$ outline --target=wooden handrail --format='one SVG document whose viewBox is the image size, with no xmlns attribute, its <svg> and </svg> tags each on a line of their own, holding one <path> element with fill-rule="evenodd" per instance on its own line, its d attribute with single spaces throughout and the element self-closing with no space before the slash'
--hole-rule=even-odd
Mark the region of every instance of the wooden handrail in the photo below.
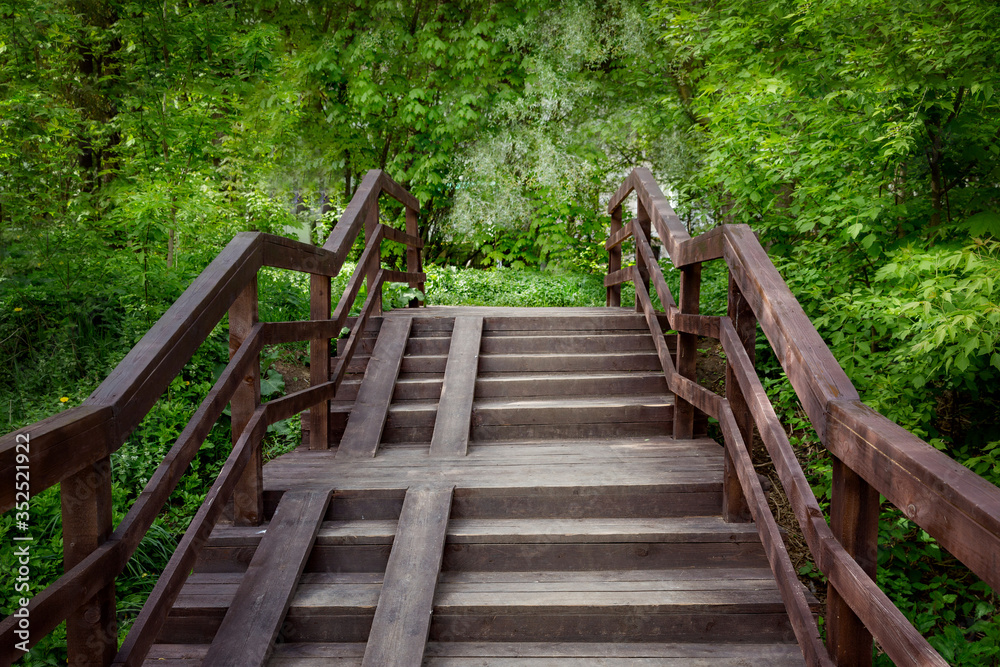
<svg viewBox="0 0 1000 667">
<path fill-rule="evenodd" d="M 611 199 L 608 209 L 614 220 L 620 220 L 622 202 L 634 190 L 674 264 L 681 269 L 715 259 L 724 259 L 731 273 L 731 292 L 744 300 L 766 336 L 824 445 L 835 455 L 844 472 L 859 477 L 855 487 L 869 483 L 994 588 L 1000 587 L 1000 490 L 865 405 L 751 231 L 746 225 L 723 225 L 691 239 L 647 169 L 636 168 Z M 844 603 L 864 627 L 871 631 L 896 664 L 946 664 L 872 581 L 874 544 L 861 544 L 872 536 L 872 521 L 877 521 L 877 499 L 859 515 L 858 503 L 834 493 L 834 528 L 827 524 L 754 370 L 745 346 L 729 318 L 707 318 L 682 311 L 675 304 L 645 237 L 634 224 L 618 228 L 614 222 L 606 248 L 616 248 L 629 236 L 635 237 L 637 264 L 633 267 L 614 266 L 605 281 L 609 287 L 627 281 L 629 269 L 653 336 L 663 336 L 638 271 L 640 257 L 656 288 L 671 328 L 685 334 L 712 335 L 722 341 L 739 398 L 757 426 L 819 568 L 830 580 L 831 605 Z M 731 441 L 746 442 L 747 433 L 734 433 L 729 402 L 718 404 L 691 387 L 694 383 L 678 374 L 672 361 L 660 355 L 671 391 L 710 415 L 724 418 L 728 448 L 726 477 L 740 474 L 738 461 L 730 470 Z M 828 646 L 840 663 L 864 664 L 870 660 L 871 645 L 846 618 L 828 624 Z M 743 493 L 756 494 L 743 481 Z"/>
<path fill-rule="evenodd" d="M 253 456 L 258 456 L 265 428 L 335 395 L 360 335 L 380 298 L 382 282 L 404 282 L 421 289 L 426 276 L 419 271 L 421 241 L 417 228 L 418 201 L 380 170 L 369 171 L 343 218 L 322 248 L 262 232 L 238 234 L 82 405 L 0 438 L 0 469 L 15 470 L 17 435 L 30 435 L 31 496 L 107 458 L 134 429 L 217 324 L 249 288 L 256 303 L 256 271 L 265 266 L 299 271 L 328 279 L 339 273 L 366 216 L 373 211 L 377 220 L 378 195 L 385 192 L 406 206 L 406 233 L 376 222 L 356 269 L 331 318 L 303 322 L 251 323 L 226 367 L 119 526 L 92 551 L 31 600 L 31 647 L 100 591 L 111 588 L 228 403 L 233 400 L 248 373 L 259 367 L 259 355 L 263 345 L 338 337 L 366 275 L 370 278 L 368 297 L 331 381 L 328 376 L 316 386 L 257 407 L 245 428 L 235 438 L 233 452 L 129 636 L 118 659 L 139 665 L 177 590 L 210 529 Z M 379 269 L 382 238 L 407 244 L 408 272 Z M 10 664 L 22 653 L 15 648 L 16 619 L 12 616 L 0 621 L 0 664 Z M 16 499 L 13 488 L 1 487 L 0 510 L 10 510 Z M 96 633 L 113 626 L 113 604 L 110 619 L 87 620 Z M 70 646 L 71 661 L 77 647 Z"/>
</svg>

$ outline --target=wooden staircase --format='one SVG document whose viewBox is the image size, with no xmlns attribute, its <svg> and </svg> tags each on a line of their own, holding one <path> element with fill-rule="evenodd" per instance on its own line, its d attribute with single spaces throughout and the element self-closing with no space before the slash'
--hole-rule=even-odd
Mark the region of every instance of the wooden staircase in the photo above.
<svg viewBox="0 0 1000 667">
<path fill-rule="evenodd" d="M 264 467 L 265 524 L 254 528 L 221 523 L 213 531 L 144 664 L 393 665 L 788 665 L 804 663 L 755 525 L 721 520 L 723 447 L 704 437 L 676 442 L 672 437 L 673 403 L 645 319 L 625 309 L 536 309 L 430 308 L 395 312 L 373 320 L 331 407 L 331 448 L 308 450 L 308 417 L 303 446 Z"/>
</svg>

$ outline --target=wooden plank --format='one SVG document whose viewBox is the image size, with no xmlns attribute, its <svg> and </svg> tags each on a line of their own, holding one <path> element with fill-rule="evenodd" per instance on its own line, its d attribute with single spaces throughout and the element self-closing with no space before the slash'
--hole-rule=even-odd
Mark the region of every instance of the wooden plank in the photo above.
<svg viewBox="0 0 1000 667">
<path fill-rule="evenodd" d="M 327 508 L 331 491 L 303 490 L 287 492 L 282 498 L 232 601 L 205 659 L 206 664 L 237 667 L 263 666 L 272 650 L 308 555 Z"/>
<path fill-rule="evenodd" d="M 779 590 L 800 647 L 808 664 L 833 667 L 834 663 L 824 647 L 800 582 L 792 565 L 768 504 L 733 412 L 727 401 L 723 401 L 719 419 L 729 457 L 734 461 L 739 481 L 743 488 Z"/>
<path fill-rule="evenodd" d="M 681 269 L 679 309 L 681 313 L 697 315 L 700 309 L 701 263 L 695 263 Z M 694 381 L 696 377 L 697 351 L 697 336 L 687 333 L 679 332 L 676 356 L 676 365 L 678 376 Z M 687 439 L 694 436 L 695 406 L 680 396 L 674 408 L 674 418 L 673 422 L 675 439 Z M 659 267 L 655 266 L 655 272 L 659 274 Z"/>
<path fill-rule="evenodd" d="M 835 538 L 823 515 L 762 385 L 754 372 L 741 341 L 728 318 L 722 318 L 721 339 L 729 361 L 752 410 L 762 438 L 770 453 L 780 480 L 819 569 L 826 574 L 838 593 L 869 629 L 896 664 L 945 664 L 937 654 Z"/>
<path fill-rule="evenodd" d="M 378 185 L 381 190 L 401 203 L 407 208 L 413 210 L 418 211 L 420 207 L 418 200 L 394 180 L 385 171 L 379 171 L 379 176 Z"/>
<path fill-rule="evenodd" d="M 219 475 L 179 543 L 165 569 L 160 576 L 119 651 L 113 664 L 117 666 L 138 667 L 146 655 L 195 562 L 199 551 L 206 542 L 228 499 L 236 488 L 239 477 L 250 461 L 252 451 L 260 446 L 260 442 L 266 432 L 266 406 L 259 406 L 226 461 Z"/>
<path fill-rule="evenodd" d="M 64 569 L 68 572 L 108 540 L 112 532 L 112 497 L 110 456 L 65 479 L 60 486 L 63 534 Z M 66 618 L 67 661 L 71 665 L 109 665 L 117 649 L 117 630 L 114 580 L 76 608 Z"/>
<path fill-rule="evenodd" d="M 509 667 L 529 665 L 540 667 L 570 667 L 576 665 L 599 665 L 603 667 L 677 667 L 709 664 L 715 667 L 746 667 L 750 665 L 767 665 L 771 667 L 802 667 L 802 655 L 796 644 L 720 643 L 666 643 L 638 642 L 634 643 L 560 642 L 430 642 L 426 652 L 429 667 L 470 667 L 488 664 L 494 667 Z"/>
<path fill-rule="evenodd" d="M 423 241 L 418 237 L 384 224 L 382 232 L 385 239 L 406 245 L 412 248 L 423 248 Z M 419 270 L 417 269 L 408 267 L 408 271 L 415 272 Z"/>
<path fill-rule="evenodd" d="M 366 173 L 338 222 L 334 225 L 328 237 L 323 246 L 324 249 L 334 252 L 340 261 L 347 256 L 355 239 L 360 231 L 366 215 L 373 204 L 377 206 L 378 197 L 381 190 L 380 185 L 381 171 L 373 169 Z"/>
<path fill-rule="evenodd" d="M 430 448 L 431 456 L 466 456 L 471 425 L 472 408 L 479 362 L 479 356 L 483 322 L 482 317 L 457 317 L 455 323 L 440 397 Z"/>
<path fill-rule="evenodd" d="M 605 287 L 609 287 L 619 286 L 623 283 L 627 282 L 631 282 L 634 280 L 635 272 L 634 266 L 630 266 L 609 273 L 609 274 L 604 277 L 604 283 Z"/>
<path fill-rule="evenodd" d="M 619 246 L 633 234 L 632 221 L 622 223 L 620 217 L 616 222 L 613 216 L 612 221 L 612 230 L 609 237 L 605 242 L 605 249 L 610 251 Z M 619 259 L 621 253 L 619 249 Z M 617 221 L 617 230 L 615 229 Z"/>
<path fill-rule="evenodd" d="M 242 475 L 234 493 L 234 522 L 238 525 L 258 526 L 263 520 L 262 477 L 262 452 L 258 448 L 251 452 L 251 458 Z M 237 354 L 246 338 L 251 335 L 258 320 L 258 288 L 256 274 L 241 292 L 229 310 L 229 350 L 231 359 Z M 231 400 L 231 430 L 232 440 L 234 447 L 260 403 L 260 367 L 258 362 L 249 364 L 243 378 L 233 393 Z"/>
<path fill-rule="evenodd" d="M 413 666 L 421 663 L 428 635 L 437 579 L 441 566 L 443 551 L 453 492 L 451 487 L 411 487 L 407 492 L 367 646 L 362 665 L 369 667 Z"/>
<path fill-rule="evenodd" d="M 261 234 L 263 245 L 263 253 L 262 264 L 266 266 L 332 277 L 338 275 L 343 265 L 344 258 L 327 249 L 286 237 L 270 234 Z"/>
<path fill-rule="evenodd" d="M 741 356 L 749 365 L 752 374 L 755 355 L 757 321 L 754 314 L 732 274 L 730 272 L 727 304 L 728 318 L 740 348 L 743 352 Z M 723 515 L 727 521 L 750 521 L 751 513 L 730 454 L 727 448 L 723 474 Z M 741 436 L 752 452 L 753 446 L 753 418 L 739 383 L 736 378 L 731 363 L 726 364 L 725 396 L 733 412 Z"/>
<path fill-rule="evenodd" d="M 636 238 L 649 239 L 651 234 L 650 212 L 640 196 L 637 206 L 636 218 L 631 222 Z M 641 253 L 636 253 L 635 273 L 633 281 L 638 288 L 640 281 L 646 292 L 649 293 L 650 283 L 649 274 L 650 268 L 656 262 L 648 263 L 645 256 Z M 643 312 L 643 307 L 636 298 L 635 312 Z"/>
<path fill-rule="evenodd" d="M 854 558 L 872 581 L 876 580 L 877 562 L 878 526 L 880 510 L 880 500 L 878 491 L 836 457 L 832 456 L 832 481 L 830 515 L 830 526 L 834 536 L 841 544 L 847 554 Z M 872 664 L 873 642 L 872 635 L 838 592 L 833 584 L 828 583 L 827 610 L 826 622 L 828 647 L 838 664 L 847 664 L 868 667 Z"/>
<path fill-rule="evenodd" d="M 407 247 L 407 272 L 411 274 L 417 274 L 422 272 L 421 249 L 423 245 L 418 226 L 418 208 L 407 206 L 405 213 L 405 223 L 407 233 L 410 237 L 414 237 L 420 241 L 420 245 L 413 244 Z M 424 280 L 416 279 L 410 281 L 409 287 L 417 289 L 421 292 L 425 292 Z M 420 305 L 420 299 L 412 299 L 407 306 L 414 308 Z M 426 305 L 426 299 L 422 302 Z"/>
<path fill-rule="evenodd" d="M 377 316 L 382 314 L 382 306 L 380 290 L 381 286 L 376 284 L 377 275 L 381 267 L 381 247 L 378 251 L 372 254 L 365 265 L 366 282 L 370 293 L 378 291 L 379 295 L 376 299 L 373 314 Z M 380 212 L 378 198 L 375 198 L 367 211 L 364 224 L 366 244 L 375 239 L 381 240 L 385 226 L 379 223 Z"/>
<path fill-rule="evenodd" d="M 114 406 L 117 410 L 116 430 L 113 440 L 116 448 L 141 421 L 233 303 L 262 265 L 262 240 L 259 234 L 240 232 L 184 292 L 88 399 L 89 404 Z"/>
<path fill-rule="evenodd" d="M 0 485 L 0 511 L 5 512 L 14 507 L 17 501 L 15 480 L 18 465 L 30 465 L 30 496 L 34 497 L 53 485 L 103 459 L 114 449 L 114 417 L 112 408 L 83 404 L 0 437 L 0 477 L 12 483 Z M 73 451 L 73 457 L 66 456 L 66 451 Z"/>
<path fill-rule="evenodd" d="M 337 458 L 371 458 L 376 454 L 392 398 L 393 391 L 399 372 L 412 320 L 408 318 L 389 318 L 384 322 L 362 383 L 337 454 Z"/>
<path fill-rule="evenodd" d="M 334 335 L 320 335 L 310 339 L 310 385 L 314 387 L 329 382 L 330 339 L 340 335 L 338 330 Z M 331 281 L 328 276 L 310 275 L 310 318 L 315 321 L 329 320 L 331 315 Z M 310 449 L 326 449 L 329 445 L 329 401 L 325 400 L 310 406 L 310 428 Z"/>
</svg>

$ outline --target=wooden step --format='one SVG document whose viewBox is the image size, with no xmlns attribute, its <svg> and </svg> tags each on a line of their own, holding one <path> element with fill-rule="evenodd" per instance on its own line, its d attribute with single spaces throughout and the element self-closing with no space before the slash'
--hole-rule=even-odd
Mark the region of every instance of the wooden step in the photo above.
<svg viewBox="0 0 1000 667">
<path fill-rule="evenodd" d="M 515 398 L 553 396 L 564 397 L 657 394 L 667 394 L 668 390 L 664 374 L 660 371 L 646 372 L 527 373 L 503 373 L 479 374 L 476 381 L 475 395 L 477 399 L 502 398 Z"/>
<path fill-rule="evenodd" d="M 625 332 L 617 334 L 584 334 L 496 336 L 486 336 L 481 341 L 481 354 L 601 354 L 611 352 L 640 351 L 655 351 L 654 343 L 650 334 Z"/>
<path fill-rule="evenodd" d="M 653 352 L 630 351 L 628 352 L 613 352 L 598 354 L 581 353 L 505 354 L 485 354 L 480 357 L 479 373 L 567 372 L 606 371 L 662 371 L 657 355 Z"/>
<path fill-rule="evenodd" d="M 721 642 L 747 640 L 788 642 L 795 641 L 778 591 L 768 568 L 735 569 L 724 572 L 708 568 L 669 570 L 558 572 L 442 572 L 436 593 L 430 635 L 432 641 L 508 641 L 516 637 L 518 641 L 572 641 L 641 642 L 658 641 Z M 753 623 L 745 623 L 752 613 Z"/>
</svg>

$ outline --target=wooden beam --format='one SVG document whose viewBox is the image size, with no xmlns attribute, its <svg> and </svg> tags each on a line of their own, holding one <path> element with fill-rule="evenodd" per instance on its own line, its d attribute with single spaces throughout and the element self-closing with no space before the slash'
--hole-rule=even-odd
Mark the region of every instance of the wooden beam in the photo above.
<svg viewBox="0 0 1000 667">
<path fill-rule="evenodd" d="M 375 310 L 373 314 L 377 316 L 382 314 L 382 305 L 380 292 L 381 286 L 376 284 L 376 278 L 381 266 L 381 247 L 369 257 L 365 266 L 366 280 L 369 292 L 378 293 L 379 297 L 375 303 Z M 367 211 L 365 221 L 365 234 L 366 244 L 375 239 L 381 240 L 383 232 L 387 227 L 379 223 L 379 203 L 376 197 Z"/>
<path fill-rule="evenodd" d="M 635 275 L 635 266 L 629 266 L 611 272 L 604 277 L 604 286 L 609 287 L 616 286 L 626 282 L 633 282 Z"/>
<path fill-rule="evenodd" d="M 631 220 L 623 223 L 619 219 L 617 232 L 614 228 L 616 222 L 613 216 L 612 223 L 612 230 L 609 237 L 605 242 L 605 249 L 609 251 L 619 246 L 629 238 L 631 238 L 633 233 Z M 621 213 L 619 209 L 618 213 Z"/>
<path fill-rule="evenodd" d="M 471 416 L 478 365 L 483 318 L 474 316 L 461 316 L 456 318 L 430 448 L 431 456 L 466 456 L 471 424 Z"/>
<path fill-rule="evenodd" d="M 110 456 L 65 479 L 60 486 L 63 534 L 64 570 L 68 572 L 108 540 L 112 532 L 112 497 Z M 67 616 L 66 623 L 68 664 L 73 667 L 103 667 L 110 664 L 117 650 L 117 630 L 114 580 L 112 580 Z"/>
<path fill-rule="evenodd" d="M 742 350 L 752 370 L 755 357 L 756 333 L 756 318 L 733 277 L 730 273 L 728 300 L 728 318 L 733 327 Z M 739 482 L 733 460 L 728 452 L 724 460 L 723 477 L 723 515 L 726 521 L 735 522 L 745 522 L 750 520 L 751 516 L 743 490 Z M 726 399 L 731 407 L 741 436 L 751 451 L 753 447 L 753 418 L 732 367 L 732 363 L 727 361 L 725 388 Z"/>
<path fill-rule="evenodd" d="M 370 458 L 376 455 L 409 334 L 412 317 L 386 318 L 383 324 L 370 359 L 337 454 L 337 458 Z"/>
<path fill-rule="evenodd" d="M 204 660 L 204 664 L 223 667 L 263 667 L 271 652 L 329 503 L 330 490 L 288 490 L 282 497 L 229 607 Z"/>
<path fill-rule="evenodd" d="M 697 263 L 684 267 L 681 272 L 679 295 L 679 313 L 698 315 L 700 308 L 701 264 Z M 697 348 L 697 336 L 689 333 L 679 332 L 676 356 L 676 366 L 679 376 L 692 380 L 696 380 Z M 693 437 L 694 431 L 695 408 L 690 402 L 679 397 L 674 409 L 673 430 L 675 439 L 689 439 Z M 659 266 L 654 268 L 659 274 Z"/>
<path fill-rule="evenodd" d="M 259 525 L 263 520 L 262 452 L 258 446 L 253 452 L 234 493 L 234 522 L 238 525 L 252 526 Z M 258 289 L 256 274 L 241 292 L 229 310 L 229 346 L 231 359 L 237 354 L 246 338 L 251 335 L 258 320 Z M 260 362 L 250 364 L 243 379 L 234 392 L 231 401 L 231 422 L 232 439 L 234 447 L 260 403 Z"/>
<path fill-rule="evenodd" d="M 606 307 L 621 307 L 621 291 L 620 282 L 609 283 L 607 278 L 619 273 L 621 269 L 622 251 L 620 244 L 614 244 L 608 250 L 609 263 L 608 268 L 608 275 L 603 282 L 606 287 Z M 611 209 L 610 237 L 615 238 L 623 232 L 621 205 L 617 205 Z M 627 227 L 631 233 L 631 222 Z"/>
<path fill-rule="evenodd" d="M 316 386 L 329 382 L 330 335 L 318 335 L 310 340 L 310 386 Z M 330 320 L 331 312 L 331 277 L 314 274 L 310 276 L 310 318 L 314 321 Z M 310 407 L 310 433 L 309 450 L 326 450 L 329 446 L 329 413 L 330 405 L 327 399 Z M 339 335 L 339 330 L 334 336 Z"/>
<path fill-rule="evenodd" d="M 453 491 L 451 487 L 418 487 L 409 489 L 406 494 L 362 664 L 363 667 L 413 667 L 421 664 L 429 631 L 435 589 L 441 565 Z"/>
<path fill-rule="evenodd" d="M 634 235 L 648 241 L 651 235 L 650 220 L 650 212 L 640 196 L 637 206 L 637 216 L 632 222 L 632 226 Z M 648 295 L 650 286 L 649 274 L 651 263 L 647 263 L 647 259 L 641 252 L 636 254 L 636 277 L 634 281 L 637 291 L 640 282 Z M 635 312 L 643 312 L 643 307 L 636 298 Z"/>
<path fill-rule="evenodd" d="M 417 208 L 407 206 L 405 213 L 406 230 L 408 237 L 416 238 L 420 245 L 412 244 L 407 248 L 407 272 L 411 274 L 418 274 L 422 272 L 422 264 L 421 251 L 423 244 L 419 231 Z M 424 279 L 413 278 L 409 283 L 409 287 L 424 292 Z M 408 306 L 414 308 L 420 305 L 420 299 L 415 298 L 410 300 Z M 426 305 L 426 299 L 422 302 Z"/>
<path fill-rule="evenodd" d="M 416 249 L 424 247 L 423 241 L 417 236 L 402 231 L 381 223 L 383 228 L 382 232 L 385 239 L 391 241 L 407 245 L 409 249 Z"/>
</svg>

